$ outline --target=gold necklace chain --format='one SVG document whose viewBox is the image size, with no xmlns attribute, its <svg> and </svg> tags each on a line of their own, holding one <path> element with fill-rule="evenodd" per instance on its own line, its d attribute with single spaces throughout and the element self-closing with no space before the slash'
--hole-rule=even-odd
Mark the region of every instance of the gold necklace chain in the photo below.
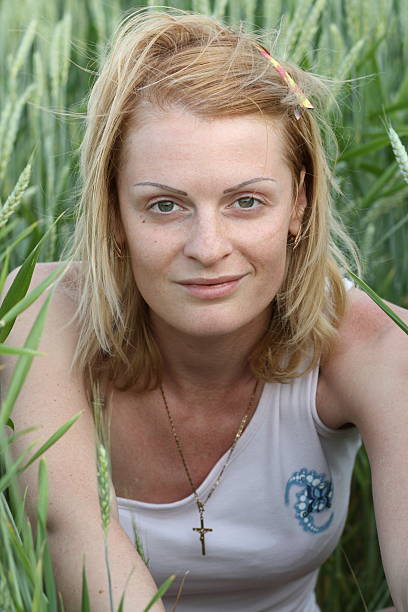
<svg viewBox="0 0 408 612">
<path fill-rule="evenodd" d="M 218 486 L 232 455 L 237 443 L 241 436 L 251 412 L 258 385 L 258 381 L 256 381 L 248 403 L 248 407 L 241 421 L 232 445 L 229 451 L 225 462 L 219 473 L 217 478 L 214 484 L 210 490 L 204 502 L 200 500 L 189 469 L 182 450 L 181 444 L 176 431 L 173 419 L 170 412 L 162 384 L 160 387 L 161 394 L 177 449 L 194 496 L 197 506 L 200 518 L 200 527 L 192 529 L 198 532 L 200 536 L 202 555 L 206 555 L 205 542 L 205 534 L 214 530 L 204 526 L 204 516 L 205 506 L 213 493 Z"/>
</svg>

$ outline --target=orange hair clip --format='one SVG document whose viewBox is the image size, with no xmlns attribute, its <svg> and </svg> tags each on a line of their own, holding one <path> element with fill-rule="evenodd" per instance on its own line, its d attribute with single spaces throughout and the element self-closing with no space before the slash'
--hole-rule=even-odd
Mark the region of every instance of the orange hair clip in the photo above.
<svg viewBox="0 0 408 612">
<path fill-rule="evenodd" d="M 287 72 L 283 66 L 275 59 L 274 59 L 266 49 L 259 44 L 259 49 L 263 56 L 267 58 L 272 64 L 288 87 L 291 92 L 295 95 L 301 108 L 313 109 L 314 107 L 305 95 L 301 89 Z M 296 119 L 300 119 L 300 113 L 299 109 L 295 109 L 295 115 Z"/>
</svg>

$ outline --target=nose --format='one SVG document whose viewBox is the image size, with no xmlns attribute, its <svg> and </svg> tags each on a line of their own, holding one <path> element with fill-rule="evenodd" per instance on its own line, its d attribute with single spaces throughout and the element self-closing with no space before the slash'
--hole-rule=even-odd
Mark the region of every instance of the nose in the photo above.
<svg viewBox="0 0 408 612">
<path fill-rule="evenodd" d="M 189 258 L 195 259 L 203 265 L 207 267 L 213 265 L 231 253 L 233 248 L 226 226 L 226 222 L 217 210 L 207 210 L 196 214 L 191 223 L 184 247 L 184 255 Z"/>
</svg>

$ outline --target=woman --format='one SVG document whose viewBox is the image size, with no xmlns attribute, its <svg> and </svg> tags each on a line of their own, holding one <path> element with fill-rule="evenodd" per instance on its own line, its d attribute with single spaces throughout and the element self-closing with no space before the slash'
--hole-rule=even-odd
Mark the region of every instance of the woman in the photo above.
<svg viewBox="0 0 408 612">
<path fill-rule="evenodd" d="M 319 81 L 294 66 L 283 68 L 249 35 L 223 27 L 210 18 L 170 11 L 163 14 L 143 11 L 129 16 L 120 27 L 91 95 L 82 158 L 84 185 L 76 236 L 75 263 L 53 297 L 41 348 L 46 356 L 36 359 L 13 416 L 19 429 L 41 422 L 45 437 L 80 409 L 83 417 L 47 455 L 50 483 L 49 537 L 58 579 L 68 610 L 79 610 L 82 557 L 85 562 L 94 611 L 108 609 L 96 480 L 94 429 L 88 397 L 96 380 L 103 387 L 109 417 L 112 478 L 116 499 L 109 535 L 110 562 L 116 603 L 126 585 L 126 610 L 142 610 L 155 591 L 155 585 L 172 573 L 186 578 L 177 610 L 318 611 L 313 592 L 318 568 L 336 546 L 346 517 L 352 465 L 362 437 L 368 451 L 373 475 L 375 507 L 384 565 L 396 610 L 408 610 L 406 561 L 408 488 L 406 385 L 407 362 L 405 336 L 368 298 L 343 279 L 347 264 L 334 244 L 348 240 L 330 211 L 328 171 L 315 110 L 322 88 Z M 33 320 L 38 304 L 17 321 L 10 343 L 21 343 Z M 134 526 L 149 560 L 148 570 L 133 547 Z M 165 600 L 166 609 L 173 607 L 179 582 L 174 584 Z M 34 471 L 25 474 L 25 484 L 34 491 Z M 50 264 L 37 270 L 36 282 L 49 272 Z"/>
</svg>

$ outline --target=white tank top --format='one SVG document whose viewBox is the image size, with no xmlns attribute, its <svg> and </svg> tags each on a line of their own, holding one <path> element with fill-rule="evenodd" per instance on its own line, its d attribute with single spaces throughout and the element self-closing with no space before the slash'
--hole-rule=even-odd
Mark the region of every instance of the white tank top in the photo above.
<svg viewBox="0 0 408 612">
<path fill-rule="evenodd" d="M 214 530 L 206 534 L 206 556 L 202 556 L 199 535 L 193 528 L 199 526 L 199 517 L 193 495 L 173 503 L 155 504 L 118 498 L 120 524 L 134 542 L 134 525 L 142 543 L 149 568 L 158 586 L 171 574 L 178 575 L 164 600 L 166 611 L 172 609 L 181 580 L 186 577 L 177 612 L 318 612 L 314 591 L 318 569 L 335 548 L 343 528 L 348 508 L 350 480 L 356 453 L 361 442 L 357 429 L 331 430 L 318 418 L 315 402 L 318 373 L 318 368 L 288 384 L 270 383 L 265 386 L 255 414 L 238 442 L 220 483 L 205 506 L 205 523 Z M 216 464 L 198 489 L 199 497 L 204 501 L 226 459 L 227 452 Z"/>
</svg>

